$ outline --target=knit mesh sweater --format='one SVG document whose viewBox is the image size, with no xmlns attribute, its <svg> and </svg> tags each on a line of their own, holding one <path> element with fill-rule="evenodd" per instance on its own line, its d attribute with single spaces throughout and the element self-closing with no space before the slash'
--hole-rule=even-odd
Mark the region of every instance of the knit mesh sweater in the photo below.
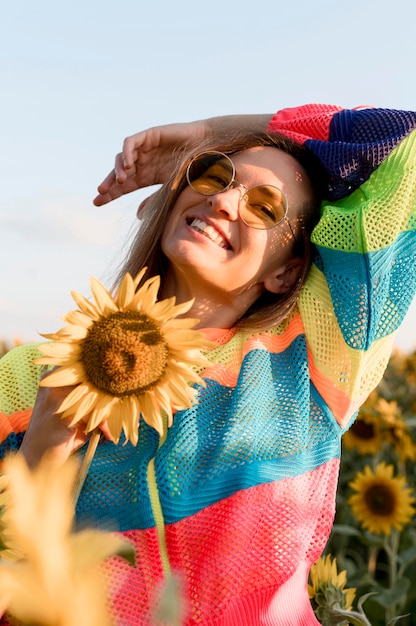
<svg viewBox="0 0 416 626">
<path fill-rule="evenodd" d="M 324 549 L 333 523 L 341 438 L 369 393 L 380 381 L 389 358 L 394 335 L 415 293 L 416 113 L 382 109 L 345 110 L 335 106 L 309 105 L 276 113 L 268 127 L 307 145 L 319 157 L 331 176 L 330 196 L 323 202 L 321 218 L 312 235 L 317 253 L 295 310 L 285 322 L 267 332 L 251 333 L 217 329 L 206 332 L 218 345 L 207 355 L 212 365 L 203 373 L 207 386 L 199 390 L 199 404 L 178 413 L 163 442 L 156 432 L 141 420 L 138 447 L 101 443 L 78 502 L 77 523 L 121 532 L 138 546 L 135 568 L 114 557 L 104 567 L 113 584 L 110 606 L 116 624 L 158 626 L 157 608 L 162 582 L 171 571 L 180 575 L 187 607 L 186 626 L 317 626 L 307 593 L 308 570 Z M 23 346 L 8 353 L 0 363 L 0 445 L 3 455 L 19 447 L 31 413 L 40 374 L 32 359 L 39 354 L 35 346 Z"/>
</svg>

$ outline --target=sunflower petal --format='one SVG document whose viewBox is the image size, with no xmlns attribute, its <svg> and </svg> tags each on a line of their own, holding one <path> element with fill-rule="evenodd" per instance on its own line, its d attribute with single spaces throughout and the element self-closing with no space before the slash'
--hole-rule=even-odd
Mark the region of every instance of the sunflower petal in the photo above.
<svg viewBox="0 0 416 626">
<path fill-rule="evenodd" d="M 192 330 L 177 328 L 176 331 L 174 326 L 170 327 L 168 322 L 164 328 L 164 334 L 168 340 L 172 341 L 174 347 L 178 349 L 185 348 L 198 349 L 200 345 L 202 347 L 208 346 L 212 347 L 212 342 L 204 339 L 202 333 Z"/>
<path fill-rule="evenodd" d="M 159 407 L 156 406 L 150 393 L 144 393 L 142 399 L 142 416 L 144 420 L 147 424 L 151 426 L 162 436 L 164 431 L 163 420 L 160 411 Z"/>
<path fill-rule="evenodd" d="M 97 400 L 99 396 L 100 392 L 97 390 L 88 390 L 83 397 L 78 399 L 72 406 L 69 405 L 65 410 L 65 415 L 62 416 L 65 417 L 70 414 L 73 416 L 69 425 L 71 427 L 75 426 L 78 422 L 86 418 L 87 415 L 95 408 Z M 80 385 L 77 389 L 82 386 L 84 385 Z M 60 411 L 62 408 L 61 404 Z"/>
<path fill-rule="evenodd" d="M 156 321 L 165 323 L 170 317 L 170 314 L 173 307 L 175 301 L 175 297 L 171 297 L 157 302 L 153 305 L 151 313 L 152 316 Z"/>
<path fill-rule="evenodd" d="M 194 302 L 194 299 L 190 299 L 190 300 L 183 303 L 177 304 L 174 306 L 171 312 L 171 316 L 173 317 L 177 317 L 184 314 L 188 312 L 192 306 Z M 200 321 L 196 319 L 195 318 L 193 326 L 194 325 Z"/>
<path fill-rule="evenodd" d="M 110 424 L 110 421 L 108 421 L 108 428 L 114 443 L 115 443 L 116 446 L 119 442 L 119 440 L 122 428 L 122 425 L 119 426 L 113 419 Z"/>
<path fill-rule="evenodd" d="M 75 302 L 81 310 L 83 312 L 93 320 L 99 320 L 100 315 L 96 307 L 93 303 L 80 293 L 76 291 L 71 291 L 71 295 Z"/>
<path fill-rule="evenodd" d="M 199 320 L 195 318 L 181 318 L 179 319 L 174 318 L 170 319 L 167 319 L 164 324 L 164 330 L 167 334 L 169 331 L 173 331 L 181 329 L 191 329 L 199 323 Z M 196 340 L 200 334 L 201 338 L 204 334 L 200 331 L 194 330 L 194 337 Z"/>
<path fill-rule="evenodd" d="M 195 372 L 187 366 L 172 360 L 169 364 L 166 372 L 168 377 L 172 372 L 177 376 L 182 377 L 184 381 L 192 382 L 197 383 L 203 386 L 207 386 L 206 385 L 205 381 Z"/>
<path fill-rule="evenodd" d="M 173 378 L 169 380 L 168 385 L 170 392 L 172 400 L 172 404 L 177 407 L 188 408 L 192 405 L 193 395 L 187 385 L 181 384 L 175 379 Z"/>
<path fill-rule="evenodd" d="M 70 342 L 77 341 L 84 339 L 86 335 L 86 331 L 84 327 L 79 327 L 72 325 L 67 325 L 56 332 L 52 337 L 53 340 L 58 341 Z M 41 336 L 47 337 L 45 334 Z"/>
<path fill-rule="evenodd" d="M 77 404 L 84 399 L 85 396 L 89 394 L 91 388 L 87 383 L 82 382 L 75 387 L 71 391 L 62 402 L 59 410 L 63 412 L 67 410 L 67 409 L 71 409 Z"/>
<path fill-rule="evenodd" d="M 144 267 L 134 278 L 133 280 L 134 288 L 135 293 L 138 287 L 138 286 L 142 280 L 142 279 L 147 271 L 147 267 Z"/>
<path fill-rule="evenodd" d="M 68 312 L 63 316 L 62 315 L 62 320 L 70 324 L 82 327 L 82 328 L 87 329 L 92 325 L 93 321 L 90 316 L 83 312 L 78 310 L 73 310 Z"/>
<path fill-rule="evenodd" d="M 120 310 L 124 310 L 130 303 L 134 296 L 135 289 L 134 286 L 134 282 L 130 274 L 126 273 L 119 287 L 116 298 L 116 303 Z"/>
<path fill-rule="evenodd" d="M 96 404 L 89 417 L 86 429 L 85 430 L 86 433 L 90 432 L 96 428 L 100 423 L 108 418 L 111 414 L 111 412 L 115 404 L 119 402 L 118 398 L 109 396 L 109 395 L 101 393 L 96 402 Z"/>
<path fill-rule="evenodd" d="M 132 306 L 136 308 L 139 304 L 141 310 L 147 313 L 151 316 L 149 312 L 155 304 L 160 284 L 160 278 L 157 276 L 148 280 L 145 284 L 136 294 L 132 302 Z"/>
<path fill-rule="evenodd" d="M 97 309 L 100 314 L 105 316 L 112 312 L 116 312 L 118 308 L 111 294 L 103 285 L 99 280 L 92 276 L 90 280 L 91 290 L 92 294 L 96 303 Z"/>
<path fill-rule="evenodd" d="M 168 427 L 169 429 L 172 425 L 173 421 L 173 417 L 171 400 L 167 392 L 163 386 L 159 386 L 150 392 L 154 397 L 157 403 L 160 407 L 167 415 Z"/>
<path fill-rule="evenodd" d="M 55 333 L 39 333 L 41 337 L 42 337 L 49 340 L 56 340 L 57 338 L 57 334 Z"/>
<path fill-rule="evenodd" d="M 149 289 L 153 289 L 157 291 L 159 290 L 160 284 L 160 276 L 156 275 L 152 277 L 151 277 L 145 281 L 145 282 L 140 289 L 143 290 L 143 293 L 146 293 Z"/>
<path fill-rule="evenodd" d="M 72 386 L 82 382 L 85 376 L 83 367 L 81 363 L 78 362 L 68 367 L 63 367 L 53 371 L 40 381 L 40 385 L 46 387 Z"/>
<path fill-rule="evenodd" d="M 140 413 L 140 405 L 137 397 L 133 396 L 125 397 L 123 404 L 123 410 L 125 414 L 122 419 L 123 423 L 123 429 L 127 439 L 129 439 L 132 445 L 136 446 L 138 442 L 138 437 Z"/>
<path fill-rule="evenodd" d="M 123 401 L 113 403 L 111 407 L 111 412 L 106 419 L 108 428 L 114 441 L 118 443 L 123 426 L 123 414 L 122 407 Z"/>
<path fill-rule="evenodd" d="M 72 357 L 75 361 L 79 358 L 81 351 L 79 345 L 63 342 L 50 342 L 38 345 L 38 350 L 47 356 L 55 358 L 63 358 Z"/>
</svg>

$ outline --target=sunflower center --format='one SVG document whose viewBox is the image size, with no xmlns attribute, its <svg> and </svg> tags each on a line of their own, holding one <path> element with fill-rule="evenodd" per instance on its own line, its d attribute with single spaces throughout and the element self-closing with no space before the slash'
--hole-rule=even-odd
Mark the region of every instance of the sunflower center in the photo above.
<svg viewBox="0 0 416 626">
<path fill-rule="evenodd" d="M 367 488 L 365 492 L 364 498 L 369 510 L 374 514 L 380 516 L 389 516 L 396 510 L 396 499 L 394 494 L 388 486 L 383 484 L 375 484 Z"/>
<path fill-rule="evenodd" d="M 357 420 L 351 427 L 355 436 L 360 439 L 365 440 L 370 440 L 374 438 L 376 434 L 375 428 L 373 424 L 366 422 L 363 420 Z"/>
<path fill-rule="evenodd" d="M 159 381 L 165 370 L 168 359 L 168 347 L 156 322 L 144 314 L 136 311 L 115 312 L 94 322 L 82 344 L 82 362 L 88 380 L 99 390 L 110 395 L 119 397 L 131 395 L 138 395 L 150 389 Z"/>
</svg>

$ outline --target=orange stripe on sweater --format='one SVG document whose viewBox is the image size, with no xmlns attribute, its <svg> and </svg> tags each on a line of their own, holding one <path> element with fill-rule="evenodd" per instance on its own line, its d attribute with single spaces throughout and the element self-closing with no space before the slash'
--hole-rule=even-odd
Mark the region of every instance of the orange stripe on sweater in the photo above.
<svg viewBox="0 0 416 626">
<path fill-rule="evenodd" d="M 232 371 L 226 366 L 221 364 L 220 364 L 214 366 L 206 369 L 203 374 L 203 377 L 217 382 L 223 386 L 228 387 L 234 387 L 237 383 L 238 378 L 238 374 Z"/>
<path fill-rule="evenodd" d="M 247 340 L 242 348 L 241 360 L 250 352 L 254 350 L 265 350 L 271 353 L 277 354 L 286 350 L 299 335 L 304 333 L 303 325 L 299 314 L 296 314 L 284 330 L 279 334 L 271 332 L 259 334 Z M 204 378 L 214 380 L 220 384 L 227 387 L 234 387 L 237 383 L 239 372 L 224 364 L 213 364 L 213 366 L 206 369 L 203 374 Z"/>
<path fill-rule="evenodd" d="M 338 388 L 334 382 L 322 373 L 314 363 L 311 352 L 309 350 L 309 368 L 311 380 L 320 394 L 328 405 L 334 416 L 338 424 L 342 427 L 346 426 L 354 413 L 358 410 L 366 398 L 366 396 L 352 399 L 345 393 Z"/>
<path fill-rule="evenodd" d="M 243 350 L 243 356 L 246 356 L 250 351 L 255 350 L 264 349 L 271 353 L 278 354 L 285 351 L 299 335 L 304 334 L 304 329 L 299 312 L 293 317 L 288 325 L 283 332 L 279 334 L 267 333 L 263 333 L 248 340 L 245 344 Z"/>
<path fill-rule="evenodd" d="M 23 411 L 19 411 L 12 413 L 9 417 L 4 413 L 0 413 L 0 441 L 4 441 L 11 433 L 19 433 L 24 432 L 27 428 L 31 417 L 32 409 L 27 409 Z"/>
</svg>

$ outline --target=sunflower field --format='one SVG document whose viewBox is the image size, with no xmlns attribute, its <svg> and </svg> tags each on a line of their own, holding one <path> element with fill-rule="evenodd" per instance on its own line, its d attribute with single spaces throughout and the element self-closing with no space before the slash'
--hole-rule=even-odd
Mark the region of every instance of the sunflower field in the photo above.
<svg viewBox="0 0 416 626">
<path fill-rule="evenodd" d="M 318 620 L 324 626 L 340 625 L 383 626 L 416 626 L 416 506 L 416 468 L 416 351 L 410 354 L 394 351 L 382 381 L 362 407 L 356 421 L 348 432 L 344 435 L 335 524 L 324 554 L 311 569 L 308 588 L 311 602 Z M 165 617 L 169 623 L 180 624 L 173 616 L 176 610 L 172 590 L 166 592 Z M 96 539 L 102 543 L 102 554 L 113 551 L 122 555 L 123 548 L 105 545 L 106 537 Z M 36 623 L 42 626 L 58 623 L 67 625 L 66 621 L 44 621 L 36 614 Z M 0 357 L 13 346 L 0 340 Z M 90 618 L 89 626 L 105 623 Z M 0 522 L 0 550 L 5 549 L 1 547 L 1 526 Z M 22 469 L 12 469 L 18 475 Z M 68 545 L 72 538 L 64 537 Z M 61 601 L 59 610 L 66 605 Z M 39 489 L 37 482 L 32 489 Z M 47 480 L 40 475 L 39 480 Z"/>
<path fill-rule="evenodd" d="M 321 575 L 320 594 L 310 590 L 315 611 L 323 624 L 369 624 L 373 626 L 416 626 L 416 506 L 415 487 L 416 479 L 416 351 L 410 354 L 394 351 L 382 381 L 362 407 L 355 423 L 344 436 L 335 525 L 325 551 L 327 562 L 330 555 L 334 558 L 332 570 L 326 569 L 326 584 Z M 354 605 L 367 619 L 338 621 L 328 604 L 328 586 L 343 592 L 343 606 L 350 609 L 353 603 L 351 588 L 355 590 Z M 337 569 L 342 570 L 343 578 L 336 580 Z"/>
</svg>

